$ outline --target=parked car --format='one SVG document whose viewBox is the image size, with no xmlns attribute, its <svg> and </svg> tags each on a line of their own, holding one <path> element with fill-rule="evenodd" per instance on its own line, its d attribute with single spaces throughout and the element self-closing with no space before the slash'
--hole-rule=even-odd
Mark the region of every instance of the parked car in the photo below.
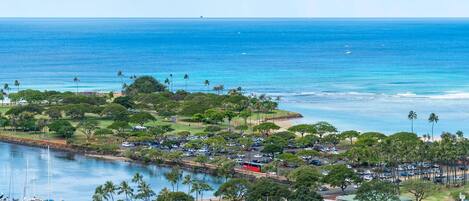
<svg viewBox="0 0 469 201">
<path fill-rule="evenodd" d="M 135 144 L 133 143 L 128 142 L 124 142 L 120 145 L 123 147 L 135 147 Z"/>
<path fill-rule="evenodd" d="M 322 165 L 322 162 L 320 160 L 314 159 L 316 160 L 311 160 L 310 163 L 311 165 L 320 166 Z"/>
</svg>

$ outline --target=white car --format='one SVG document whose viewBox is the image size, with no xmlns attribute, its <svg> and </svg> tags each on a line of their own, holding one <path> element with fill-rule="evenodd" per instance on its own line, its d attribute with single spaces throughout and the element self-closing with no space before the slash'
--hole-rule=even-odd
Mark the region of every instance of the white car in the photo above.
<svg viewBox="0 0 469 201">
<path fill-rule="evenodd" d="M 135 144 L 127 142 L 124 142 L 120 145 L 123 147 L 134 147 L 135 145 Z"/>
<path fill-rule="evenodd" d="M 373 180 L 373 177 L 370 175 L 366 175 L 362 177 L 364 178 L 362 179 L 369 181 Z"/>
</svg>

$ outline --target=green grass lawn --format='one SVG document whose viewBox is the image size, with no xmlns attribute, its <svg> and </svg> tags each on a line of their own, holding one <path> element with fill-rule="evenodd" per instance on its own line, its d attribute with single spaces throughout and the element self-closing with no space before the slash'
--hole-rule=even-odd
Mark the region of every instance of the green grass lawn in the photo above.
<svg viewBox="0 0 469 201">
<path fill-rule="evenodd" d="M 454 192 L 459 192 L 463 191 L 467 193 L 469 193 L 469 185 L 466 185 L 466 186 L 458 188 L 450 188 L 442 187 L 441 189 L 434 193 L 430 196 L 427 198 L 423 200 L 425 201 L 453 201 L 453 200 L 450 194 Z M 410 198 L 414 198 L 409 194 L 404 194 Z"/>
<path fill-rule="evenodd" d="M 7 106 L 0 106 L 0 113 L 3 114 L 11 108 Z"/>
<path fill-rule="evenodd" d="M 63 139 L 51 133 L 44 133 L 36 132 L 38 133 L 21 132 L 5 130 L 0 130 L 0 135 L 12 136 L 26 139 L 39 140 L 50 140 Z"/>
</svg>

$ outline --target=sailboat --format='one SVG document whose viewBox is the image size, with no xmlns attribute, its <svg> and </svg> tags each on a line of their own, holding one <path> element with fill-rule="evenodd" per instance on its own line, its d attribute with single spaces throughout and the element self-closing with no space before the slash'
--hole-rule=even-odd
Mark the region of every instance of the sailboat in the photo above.
<svg viewBox="0 0 469 201">
<path fill-rule="evenodd" d="M 53 201 L 53 199 L 51 199 L 51 173 L 50 175 L 51 169 L 50 151 L 50 147 L 48 147 L 47 152 L 48 157 L 47 161 L 48 160 L 47 181 L 47 187 L 48 195 L 49 199 L 47 199 L 43 200 L 35 196 L 32 196 L 34 197 L 28 199 L 26 198 L 27 186 L 27 180 L 28 174 L 29 162 L 27 159 L 27 165 L 26 174 L 25 185 L 23 195 L 24 193 L 23 201 Z M 16 200 L 11 200 L 14 201 Z M 0 201 L 2 201 L 1 199 Z"/>
<path fill-rule="evenodd" d="M 48 169 L 47 173 L 48 181 L 47 180 L 48 184 L 47 183 L 48 187 L 48 199 L 44 200 L 45 201 L 53 201 L 53 199 L 51 199 L 51 189 L 52 191 L 51 184 L 51 166 L 50 153 L 50 149 L 49 145 L 47 150 L 48 158 Z"/>
</svg>

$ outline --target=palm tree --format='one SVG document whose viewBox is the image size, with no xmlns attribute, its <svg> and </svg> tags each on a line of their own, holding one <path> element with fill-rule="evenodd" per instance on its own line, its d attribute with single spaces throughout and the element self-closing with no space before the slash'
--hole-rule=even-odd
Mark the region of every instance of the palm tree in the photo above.
<svg viewBox="0 0 469 201">
<path fill-rule="evenodd" d="M 173 168 L 171 171 L 164 174 L 165 178 L 171 183 L 172 187 L 172 190 L 174 193 L 175 189 L 175 185 L 176 187 L 176 192 L 178 189 L 178 184 L 179 182 L 182 178 L 182 171 L 179 170 L 179 168 Z"/>
<path fill-rule="evenodd" d="M 189 79 L 189 75 L 187 74 L 184 75 L 185 85 L 185 91 L 187 91 L 187 83 Z"/>
<path fill-rule="evenodd" d="M 433 142 L 434 132 L 434 125 L 439 121 L 439 117 L 434 113 L 431 113 L 428 120 L 432 125 L 431 129 L 432 133 L 431 136 Z"/>
<path fill-rule="evenodd" d="M 164 82 L 168 88 L 169 90 L 170 86 L 170 82 L 169 78 L 166 78 L 164 81 Z"/>
<path fill-rule="evenodd" d="M 408 115 L 408 118 L 411 122 L 411 132 L 414 133 L 414 129 L 413 124 L 415 119 L 417 119 L 417 113 L 411 110 Z"/>
<path fill-rule="evenodd" d="M 122 71 L 120 69 L 117 73 L 117 75 L 121 80 L 122 85 L 124 81 L 123 80 L 124 75 Z"/>
<path fill-rule="evenodd" d="M 188 175 L 184 176 L 184 178 L 182 184 L 187 185 L 188 185 L 188 193 L 189 195 L 191 191 L 192 179 L 191 175 Z"/>
<path fill-rule="evenodd" d="M 173 74 L 168 75 L 170 76 L 170 90 L 172 93 L 173 89 Z"/>
<path fill-rule="evenodd" d="M 143 176 L 139 173 L 137 173 L 133 176 L 132 181 L 132 182 L 137 183 L 137 184 L 142 182 L 143 180 Z"/>
<path fill-rule="evenodd" d="M 123 73 L 120 69 L 117 73 L 117 77 L 120 78 L 121 82 L 121 86 L 124 86 L 124 79 L 123 81 L 124 75 Z"/>
<path fill-rule="evenodd" d="M 128 86 L 125 82 L 122 86 L 123 91 L 125 91 L 128 87 Z"/>
<path fill-rule="evenodd" d="M 1 105 L 3 106 L 4 105 L 5 95 L 6 95 L 3 89 L 0 89 L 0 95 Z"/>
<path fill-rule="evenodd" d="M 208 93 L 209 89 L 210 81 L 209 80 L 205 80 L 204 83 L 204 87 L 205 85 L 207 89 L 206 89 Z"/>
<path fill-rule="evenodd" d="M 125 201 L 130 201 L 132 196 L 133 196 L 133 191 L 134 191 L 126 181 L 122 181 L 119 187 L 118 195 L 119 193 L 119 195 L 124 194 L 125 196 Z"/>
<path fill-rule="evenodd" d="M 218 86 L 214 86 L 213 90 L 217 91 L 217 95 L 220 95 L 220 92 L 224 90 L 224 86 L 222 85 L 216 85 Z"/>
<path fill-rule="evenodd" d="M 101 184 L 100 186 L 96 187 L 95 192 L 92 198 L 93 201 L 103 201 L 105 199 L 107 200 L 108 199 L 104 192 L 103 187 Z"/>
<path fill-rule="evenodd" d="M 136 194 L 135 198 L 137 199 L 141 199 L 145 201 L 150 201 L 151 197 L 155 195 L 155 193 L 147 183 L 143 181 L 141 181 L 138 186 L 137 196 Z"/>
<path fill-rule="evenodd" d="M 18 87 L 17 88 L 17 92 L 21 91 L 20 90 L 20 84 L 19 80 L 15 80 L 14 82 L 14 86 Z"/>
<path fill-rule="evenodd" d="M 6 93 L 9 93 L 9 90 L 12 88 L 10 88 L 8 83 L 5 83 L 3 87 L 4 90 L 8 92 Z"/>
<path fill-rule="evenodd" d="M 202 201 L 203 199 L 203 192 L 213 190 L 213 188 L 208 184 L 202 181 L 193 181 L 193 188 L 191 192 L 195 192 L 196 194 L 196 201 L 198 197 L 199 194 L 201 198 Z"/>
<path fill-rule="evenodd" d="M 103 190 L 105 195 L 109 195 L 109 197 L 110 197 L 112 201 L 114 201 L 114 195 L 117 189 L 118 189 L 114 184 L 112 181 L 108 181 L 104 183 Z"/>
<path fill-rule="evenodd" d="M 74 77 L 73 81 L 75 82 L 76 86 L 76 93 L 78 96 L 78 84 L 80 81 L 78 77 Z"/>
</svg>

